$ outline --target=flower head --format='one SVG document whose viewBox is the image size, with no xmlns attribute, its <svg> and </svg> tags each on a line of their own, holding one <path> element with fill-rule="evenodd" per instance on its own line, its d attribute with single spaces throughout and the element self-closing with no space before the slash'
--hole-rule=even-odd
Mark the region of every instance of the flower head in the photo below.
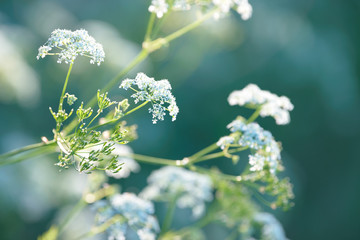
<svg viewBox="0 0 360 240">
<path fill-rule="evenodd" d="M 117 239 L 115 240 L 131 239 L 128 237 L 135 233 L 140 240 L 156 240 L 156 234 L 160 231 L 157 219 L 153 216 L 154 212 L 154 207 L 151 202 L 140 198 L 132 193 L 115 194 L 110 200 L 103 200 L 96 203 L 95 207 L 97 210 L 96 221 L 100 225 L 116 216 L 120 216 L 121 220 L 112 225 L 107 229 L 108 239 Z"/>
<path fill-rule="evenodd" d="M 268 91 L 261 90 L 256 84 L 250 84 L 244 88 L 244 89 L 232 92 L 228 97 L 228 101 L 231 106 L 236 105 L 248 107 L 253 108 L 257 108 L 261 107 L 260 114 L 262 117 L 271 116 L 275 119 L 276 123 L 280 125 L 288 124 L 290 122 L 290 118 L 289 111 L 292 111 L 294 107 L 288 98 L 284 96 L 280 97 Z"/>
<path fill-rule="evenodd" d="M 165 0 L 152 0 L 151 4 L 148 9 L 150 13 L 151 12 L 152 12 L 156 14 L 158 18 L 161 18 L 168 10 L 168 5 Z"/>
<path fill-rule="evenodd" d="M 175 198 L 177 206 L 181 208 L 192 208 L 193 216 L 197 218 L 203 214 L 205 209 L 205 201 L 212 201 L 212 184 L 211 179 L 207 176 L 177 167 L 167 166 L 153 172 L 148 179 L 148 186 L 141 192 L 140 196 L 146 199 L 152 200 L 169 201 L 174 201 Z"/>
<path fill-rule="evenodd" d="M 127 79 L 123 81 L 120 87 L 126 90 L 134 85 L 137 86 L 138 90 L 132 89 L 136 91 L 131 97 L 135 99 L 135 103 L 138 103 L 140 101 L 145 101 L 149 102 L 153 105 L 149 110 L 153 117 L 153 123 L 155 124 L 159 120 L 164 120 L 164 116 L 166 115 L 166 111 L 168 111 L 170 116 L 172 116 L 172 121 L 175 121 L 179 110 L 178 106 L 177 106 L 175 97 L 171 94 L 171 86 L 168 80 L 155 81 L 154 78 L 149 78 L 146 74 L 142 73 L 138 73 L 135 79 Z M 165 103 L 169 104 L 166 108 Z"/>
<path fill-rule="evenodd" d="M 103 48 L 101 44 L 96 42 L 94 38 L 90 36 L 86 30 L 82 29 L 74 31 L 67 30 L 63 29 L 57 29 L 52 32 L 50 37 L 44 45 L 39 48 L 39 53 L 36 59 L 43 58 L 47 55 L 58 55 L 58 63 L 62 63 L 63 61 L 68 64 L 74 62 L 78 55 L 85 56 L 91 58 L 90 63 L 100 65 L 100 63 L 104 61 L 105 55 Z M 59 50 L 59 52 L 49 52 L 54 49 Z"/>
<path fill-rule="evenodd" d="M 252 7 L 247 0 L 177 0 L 173 1 L 167 0 L 152 0 L 151 4 L 149 7 L 149 11 L 155 13 L 158 18 L 162 18 L 165 13 L 169 11 L 169 7 L 174 11 L 181 11 L 190 10 L 192 6 L 196 6 L 203 9 L 217 9 L 217 12 L 215 14 L 215 18 L 218 18 L 229 13 L 230 10 L 233 9 L 237 11 L 241 16 L 243 20 L 247 20 L 251 17 L 252 13 Z"/>
<path fill-rule="evenodd" d="M 239 132 L 240 136 L 238 140 L 238 144 L 242 146 L 247 146 L 255 152 L 255 153 L 249 156 L 249 164 L 251 165 L 250 170 L 253 171 L 261 171 L 264 169 L 265 165 L 268 166 L 271 173 L 275 174 L 277 170 L 280 165 L 281 157 L 280 153 L 281 151 L 279 144 L 275 140 L 270 132 L 265 130 L 256 123 L 251 123 L 247 124 L 243 119 L 236 119 L 227 126 L 231 132 Z"/>
</svg>

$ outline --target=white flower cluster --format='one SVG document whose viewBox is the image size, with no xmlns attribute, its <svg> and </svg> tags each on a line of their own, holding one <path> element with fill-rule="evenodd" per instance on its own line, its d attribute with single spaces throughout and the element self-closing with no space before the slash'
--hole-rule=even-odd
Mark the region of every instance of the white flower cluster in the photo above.
<svg viewBox="0 0 360 240">
<path fill-rule="evenodd" d="M 261 107 L 260 116 L 264 117 L 268 116 L 272 116 L 275 120 L 278 125 L 282 125 L 290 123 L 290 116 L 289 111 L 293 110 L 294 106 L 286 96 L 282 96 L 280 97 L 268 91 L 261 90 L 256 84 L 250 84 L 244 88 L 244 89 L 232 92 L 228 97 L 228 101 L 230 105 L 248 106 L 252 108 L 256 108 Z"/>
<path fill-rule="evenodd" d="M 154 212 L 154 207 L 151 202 L 140 198 L 132 193 L 115 194 L 109 201 L 105 200 L 102 200 L 95 203 L 95 208 L 97 209 L 96 222 L 100 225 L 117 215 L 124 218 L 112 225 L 107 229 L 108 239 L 117 240 L 133 239 L 148 240 L 156 240 L 156 235 L 160 230 L 157 219 L 153 216 Z M 136 239 L 131 236 L 137 235 Z"/>
<path fill-rule="evenodd" d="M 255 154 L 249 155 L 249 163 L 251 166 L 250 171 L 262 171 L 266 164 L 269 168 L 271 173 L 275 174 L 277 170 L 281 160 L 281 156 L 280 154 L 281 150 L 279 144 L 275 140 L 270 132 L 265 130 L 256 123 L 251 123 L 247 124 L 243 119 L 236 119 L 227 126 L 231 132 L 240 132 L 241 134 L 237 143 L 242 146 L 248 146 L 250 149 L 255 150 Z M 225 142 L 220 140 L 227 137 L 223 137 L 218 141 L 217 145 L 224 149 L 227 145 L 229 141 Z M 234 140 L 235 141 L 234 137 L 228 136 Z"/>
<path fill-rule="evenodd" d="M 156 14 L 158 18 L 161 18 L 169 9 L 170 6 L 173 11 L 186 10 L 190 10 L 192 5 L 196 5 L 201 7 L 210 8 L 216 7 L 218 11 L 215 15 L 216 18 L 218 18 L 222 15 L 229 13 L 230 9 L 235 9 L 241 16 L 243 20 L 248 20 L 252 15 L 252 7 L 247 0 L 176 0 L 172 3 L 168 0 L 152 0 L 151 4 L 148 10 Z"/>
<path fill-rule="evenodd" d="M 248 20 L 252 15 L 252 11 L 253 11 L 252 7 L 249 3 L 248 0 L 212 0 L 213 4 L 218 7 L 219 11 L 219 13 L 217 13 L 216 17 L 220 17 L 222 14 L 226 14 L 229 13 L 230 9 L 235 9 L 241 16 L 243 20 Z"/>
<path fill-rule="evenodd" d="M 272 214 L 263 212 L 260 212 L 254 215 L 254 222 L 261 225 L 261 239 L 268 240 L 287 240 L 283 228 L 280 223 Z"/>
<path fill-rule="evenodd" d="M 150 13 L 151 12 L 156 13 L 157 17 L 159 18 L 163 17 L 163 16 L 168 10 L 169 5 L 167 4 L 165 0 L 152 0 L 151 4 L 148 9 Z"/>
<path fill-rule="evenodd" d="M 63 61 L 68 64 L 73 63 L 78 55 L 85 56 L 91 58 L 90 63 L 100 65 L 104 61 L 105 55 L 103 48 L 101 44 L 96 42 L 94 38 L 90 36 L 86 30 L 82 29 L 74 31 L 67 30 L 63 29 L 57 29 L 52 32 L 50 37 L 44 45 L 39 48 L 39 53 L 36 59 L 43 58 L 47 55 L 58 55 L 57 63 L 62 63 Z M 61 52 L 50 53 L 50 51 L 55 48 Z"/>
<path fill-rule="evenodd" d="M 205 212 L 205 201 L 212 201 L 212 184 L 211 179 L 207 176 L 177 167 L 167 166 L 153 172 L 148 179 L 148 186 L 139 195 L 145 199 L 172 202 L 176 197 L 176 205 L 180 208 L 192 208 L 193 217 L 198 218 Z"/>
<path fill-rule="evenodd" d="M 172 116 L 172 121 L 175 121 L 179 110 L 178 106 L 177 106 L 175 97 L 171 94 L 171 86 L 168 80 L 164 79 L 165 80 L 155 81 L 154 78 L 149 78 L 146 74 L 142 73 L 138 73 L 135 79 L 126 79 L 121 83 L 120 87 L 126 90 L 129 88 L 133 89 L 135 92 L 131 97 L 135 99 L 135 103 L 138 103 L 140 101 L 147 101 L 152 104 L 152 108 L 149 108 L 149 112 L 152 113 L 153 123 L 156 124 L 158 120 L 164 120 L 164 116 L 166 115 L 166 111 L 168 111 L 170 116 Z M 139 91 L 130 87 L 135 84 L 139 90 Z M 166 103 L 168 103 L 168 107 L 163 106 Z"/>
</svg>

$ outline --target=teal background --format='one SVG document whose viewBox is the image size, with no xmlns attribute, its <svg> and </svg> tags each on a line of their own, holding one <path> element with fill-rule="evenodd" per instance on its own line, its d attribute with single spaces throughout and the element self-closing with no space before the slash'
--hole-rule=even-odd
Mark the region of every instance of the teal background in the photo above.
<svg viewBox="0 0 360 240">
<path fill-rule="evenodd" d="M 254 83 L 265 89 L 280 95 L 288 96 L 295 106 L 290 125 L 278 126 L 269 118 L 259 120 L 263 127 L 271 131 L 277 140 L 281 141 L 284 149 L 282 154 L 286 172 L 292 179 L 296 196 L 294 208 L 287 212 L 275 211 L 289 238 L 294 240 L 311 239 L 360 239 L 359 217 L 360 213 L 359 169 L 360 127 L 360 46 L 360 2 L 355 0 L 341 1 L 321 1 L 249 0 L 254 9 L 253 17 L 244 23 L 236 13 L 218 22 L 211 21 L 156 53 L 127 76 L 134 77 L 137 72 L 142 71 L 158 79 L 166 78 L 171 82 L 180 110 L 177 121 L 171 122 L 169 118 L 153 126 L 147 111 L 138 112 L 128 118 L 127 122 L 138 124 L 139 139 L 129 145 L 138 153 L 173 159 L 181 159 L 207 146 L 228 133 L 226 125 L 239 115 L 249 116 L 250 112 L 237 107 L 229 107 L 226 100 L 231 91 L 244 88 L 248 83 Z M 55 58 L 35 59 L 38 47 L 44 44 L 50 33 L 54 28 L 86 29 L 104 46 L 107 57 L 101 67 L 89 65 L 86 58 L 75 63 L 68 90 L 86 102 L 139 51 L 149 15 L 147 8 L 150 1 L 134 0 L 78 0 L 48 1 L 2 0 L 0 4 L 0 81 L 0 152 L 40 141 L 40 136 L 46 136 L 50 139 L 54 122 L 48 110 L 48 106 L 56 107 L 68 66 L 56 64 Z M 59 172 L 55 165 L 56 155 L 31 160 L 15 165 L 0 168 L 0 239 L 34 239 L 48 228 L 54 218 L 73 205 L 80 196 L 84 176 L 77 176 L 73 170 Z M 143 165 L 141 172 L 119 182 L 124 190 L 138 192 L 145 185 L 147 177 L 153 166 Z M 165 31 L 175 30 L 183 21 L 188 21 L 194 16 L 179 13 L 169 20 Z M 232 165 L 224 158 L 207 164 L 217 164 L 223 171 L 232 172 Z M 224 229 L 206 228 L 210 239 L 218 239 Z M 116 100 L 124 93 L 115 88 L 110 95 Z M 81 224 L 80 218 L 72 227 L 76 230 Z"/>
</svg>

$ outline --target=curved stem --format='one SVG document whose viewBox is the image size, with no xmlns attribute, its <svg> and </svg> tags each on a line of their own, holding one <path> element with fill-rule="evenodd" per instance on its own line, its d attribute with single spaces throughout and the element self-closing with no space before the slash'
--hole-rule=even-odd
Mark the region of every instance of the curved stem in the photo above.
<svg viewBox="0 0 360 240">
<path fill-rule="evenodd" d="M 58 227 L 59 234 L 63 231 L 73 217 L 77 215 L 87 204 L 82 197 L 78 202 L 73 208 L 67 215 L 63 221 L 59 224 L 59 229 Z"/>
<path fill-rule="evenodd" d="M 88 128 L 91 124 L 101 113 L 99 110 L 98 112 L 92 119 L 88 124 L 87 126 Z"/>
<path fill-rule="evenodd" d="M 246 122 L 248 124 L 256 120 L 259 115 L 261 111 L 261 106 L 256 109 L 256 110 L 249 118 Z"/>
<path fill-rule="evenodd" d="M 160 158 L 147 156 L 138 154 L 132 154 L 129 156 L 136 160 L 140 162 L 151 164 L 162 165 L 166 165 L 177 166 L 176 161 L 174 160 Z"/>
<path fill-rule="evenodd" d="M 215 143 L 205 148 L 200 151 L 189 157 L 189 163 L 193 163 L 195 161 L 199 158 L 210 152 L 214 151 L 216 149 L 220 147 Z"/>
<path fill-rule="evenodd" d="M 88 232 L 76 238 L 76 240 L 85 239 L 87 239 L 101 233 L 106 231 L 109 227 L 117 222 L 119 222 L 124 221 L 124 217 L 120 215 L 116 215 L 114 216 L 101 225 L 94 227 Z"/>
<path fill-rule="evenodd" d="M 63 88 L 62 93 L 60 97 L 58 111 L 58 113 L 63 110 L 62 109 L 63 105 L 64 97 L 66 90 L 70 74 L 72 69 L 73 63 L 71 63 L 69 67 L 68 71 Z M 59 132 L 61 127 L 62 122 L 57 121 L 56 128 L 56 132 Z"/>
<path fill-rule="evenodd" d="M 173 217 L 175 212 L 176 207 L 176 203 L 177 197 L 176 195 L 169 203 L 167 211 L 161 228 L 161 232 L 160 235 L 164 234 L 165 233 L 170 229 Z"/>
<path fill-rule="evenodd" d="M 170 6 L 167 12 L 166 12 L 164 16 L 157 21 L 157 23 L 154 28 L 152 32 L 152 36 L 155 38 L 160 30 L 160 29 L 162 25 L 166 20 L 169 16 L 172 11 L 172 9 Z"/>
<path fill-rule="evenodd" d="M 128 115 L 132 113 L 146 105 L 146 104 L 150 102 L 149 101 L 145 101 L 145 102 L 132 109 L 127 112 L 120 118 L 108 121 L 108 122 L 94 126 L 90 128 L 89 129 L 89 130 L 93 130 L 103 126 L 110 125 L 108 124 L 114 123 L 118 121 L 123 117 Z"/>
<path fill-rule="evenodd" d="M 28 145 L 27 146 L 16 149 L 4 154 L 0 155 L 0 160 L 3 159 L 19 154 L 20 154 L 27 151 L 39 148 L 40 147 L 47 146 L 47 145 L 55 143 L 55 141 L 53 140 L 46 143 L 42 142 L 34 144 Z"/>
<path fill-rule="evenodd" d="M 93 193 L 89 193 L 82 197 L 78 202 L 73 208 L 59 225 L 59 234 L 61 234 L 65 228 L 73 218 L 83 210 L 87 205 L 95 202 L 103 198 L 111 195 L 115 193 L 115 187 L 114 187 L 110 185 L 110 186 L 105 187 L 100 189 Z"/>
<path fill-rule="evenodd" d="M 62 110 L 63 105 L 64 97 L 66 90 L 69 78 L 73 65 L 73 63 L 71 63 L 69 67 L 67 75 L 65 81 L 62 92 L 59 103 L 58 111 Z"/>
<path fill-rule="evenodd" d="M 150 38 L 154 24 L 156 16 L 156 14 L 155 13 L 151 13 L 147 28 L 144 40 L 145 42 L 150 40 Z"/>
<path fill-rule="evenodd" d="M 194 29 L 200 25 L 205 21 L 213 16 L 215 12 L 215 10 L 213 10 L 201 17 L 201 18 L 190 24 L 169 35 L 164 38 L 166 41 L 168 43 L 181 36 Z"/>
<path fill-rule="evenodd" d="M 238 176 L 231 175 L 223 173 L 218 171 L 219 172 L 216 172 L 218 176 L 225 180 L 233 181 L 234 182 L 238 182 L 243 181 L 243 179 L 240 175 Z M 210 172 L 212 171 L 211 169 L 207 169 L 202 167 L 192 165 L 192 166 L 187 167 L 194 171 L 204 174 L 212 173 Z"/>
<path fill-rule="evenodd" d="M 33 150 L 29 150 L 26 154 L 23 154 L 19 156 L 14 158 L 12 157 L 4 158 L 3 162 L 1 159 L 0 164 L 0 166 L 2 166 L 17 163 L 31 158 L 43 155 L 49 154 L 55 152 L 55 146 L 51 145 L 48 145 L 35 148 Z"/>
<path fill-rule="evenodd" d="M 218 157 L 223 157 L 227 154 L 226 153 L 222 151 L 223 152 L 219 152 L 203 156 L 196 159 L 192 161 L 192 163 L 196 163 L 209 160 L 211 159 L 220 158 Z M 243 151 L 249 148 L 248 146 L 247 146 L 235 149 L 232 149 L 227 152 L 228 153 L 235 153 Z"/>
<path fill-rule="evenodd" d="M 149 104 L 149 101 L 145 101 L 145 102 L 130 110 L 126 112 L 123 116 L 126 116 L 132 113 L 146 105 L 148 102 Z"/>
</svg>

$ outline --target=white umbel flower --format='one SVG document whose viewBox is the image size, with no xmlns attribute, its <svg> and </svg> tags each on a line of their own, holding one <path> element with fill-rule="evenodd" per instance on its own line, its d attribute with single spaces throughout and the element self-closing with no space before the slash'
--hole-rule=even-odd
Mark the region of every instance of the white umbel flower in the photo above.
<svg viewBox="0 0 360 240">
<path fill-rule="evenodd" d="M 148 9 L 149 11 L 156 14 L 158 18 L 162 18 L 163 16 L 168 10 L 169 5 L 167 4 L 165 0 L 152 0 L 151 4 Z"/>
<path fill-rule="evenodd" d="M 227 126 L 231 132 L 240 132 L 241 134 L 239 139 L 238 144 L 242 146 L 247 146 L 255 152 L 255 153 L 249 156 L 249 164 L 251 165 L 250 170 L 253 171 L 262 171 L 266 165 L 268 166 L 270 173 L 275 174 L 280 164 L 281 160 L 281 151 L 279 143 L 276 142 L 274 138 L 270 132 L 263 129 L 259 124 L 255 123 L 251 123 L 247 124 L 244 120 L 240 119 L 236 119 Z"/>
<path fill-rule="evenodd" d="M 248 0 L 235 0 L 236 5 L 237 3 L 236 10 L 241 16 L 243 20 L 249 20 L 247 19 L 251 18 L 253 10 L 252 6 L 249 4 Z"/>
<path fill-rule="evenodd" d="M 74 63 L 75 60 L 79 55 L 91 58 L 90 63 L 100 65 L 104 61 L 105 55 L 103 48 L 101 44 L 96 42 L 94 38 L 90 36 L 86 30 L 82 29 L 74 31 L 67 30 L 63 29 L 57 29 L 52 32 L 50 37 L 44 45 L 39 48 L 37 59 L 43 58 L 47 55 L 57 55 L 58 57 L 57 63 L 61 63 L 64 62 L 68 64 L 70 63 Z M 59 52 L 49 52 L 52 50 L 58 50 Z"/>
<path fill-rule="evenodd" d="M 152 112 L 153 122 L 155 125 L 158 120 L 163 121 L 167 111 L 172 118 L 172 121 L 175 121 L 178 113 L 179 109 L 176 103 L 176 98 L 172 95 L 171 90 L 171 86 L 168 80 L 164 79 L 165 80 L 156 81 L 152 78 L 143 73 L 138 73 L 135 79 L 126 79 L 121 83 L 120 87 L 126 90 L 130 88 L 134 85 L 140 90 L 134 89 L 135 93 L 131 97 L 135 99 L 135 103 L 142 101 L 149 101 L 152 105 L 152 107 L 148 109 L 151 114 Z M 165 104 L 169 104 L 166 108 Z"/>
<path fill-rule="evenodd" d="M 162 18 L 167 11 L 168 13 L 170 6 L 172 11 L 185 11 L 189 10 L 194 6 L 199 8 L 209 10 L 214 9 L 218 10 L 214 14 L 215 19 L 219 19 L 220 17 L 224 16 L 229 13 L 231 9 L 236 10 L 241 16 L 243 20 L 247 20 L 251 17 L 252 13 L 252 7 L 247 0 L 171 0 L 173 1 L 167 0 L 152 0 L 151 4 L 148 9 L 150 13 L 151 12 L 156 14 L 158 18 Z"/>
<path fill-rule="evenodd" d="M 179 208 L 191 208 L 194 217 L 197 218 L 203 214 L 205 210 L 205 202 L 212 200 L 212 184 L 211 179 L 207 176 L 177 167 L 167 166 L 153 172 L 148 179 L 148 186 L 139 195 L 145 199 L 163 201 L 173 201 L 176 197 L 176 203 Z"/>
<path fill-rule="evenodd" d="M 260 89 L 256 84 L 250 84 L 243 89 L 235 91 L 230 94 L 228 98 L 229 105 L 236 105 L 248 107 L 252 108 L 256 108 L 261 107 L 260 116 L 264 117 L 268 116 L 272 116 L 275 120 L 278 125 L 284 125 L 290 123 L 290 118 L 289 111 L 292 111 L 294 107 L 293 105 L 287 97 L 283 96 L 280 97 L 275 94 Z"/>
<path fill-rule="evenodd" d="M 135 233 L 140 240 L 156 240 L 156 234 L 160 231 L 158 222 L 154 216 L 154 207 L 151 202 L 140 198 L 132 193 L 115 194 L 110 200 L 102 200 L 95 203 L 95 207 L 97 211 L 96 219 L 99 226 L 118 214 L 124 219 L 110 226 L 106 231 L 108 235 L 108 239 L 120 240 L 125 239 L 132 239 L 130 236 Z"/>
</svg>

